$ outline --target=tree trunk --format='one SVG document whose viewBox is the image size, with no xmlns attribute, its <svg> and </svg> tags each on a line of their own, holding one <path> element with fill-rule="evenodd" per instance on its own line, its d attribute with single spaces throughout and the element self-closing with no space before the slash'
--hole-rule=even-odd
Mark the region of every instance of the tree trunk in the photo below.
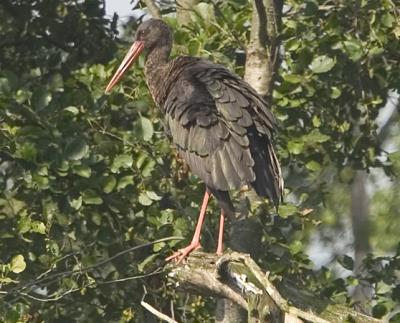
<svg viewBox="0 0 400 323">
<path fill-rule="evenodd" d="M 362 262 L 366 255 L 371 252 L 371 247 L 369 241 L 369 197 L 366 189 L 367 175 L 366 171 L 357 170 L 351 188 L 351 213 L 352 227 L 354 243 L 354 274 L 362 277 L 363 271 Z M 357 285 L 353 293 L 353 297 L 356 303 L 356 308 L 366 313 L 370 312 L 369 307 L 367 303 L 372 299 L 374 291 L 373 286 L 365 281 L 361 281 L 360 285 Z M 378 130 L 378 142 L 380 146 L 382 146 L 390 133 L 390 127 L 393 122 L 395 122 L 399 103 L 398 97 L 394 96 L 393 106 L 394 107 L 383 124 L 381 124 Z"/>
<path fill-rule="evenodd" d="M 370 252 L 369 235 L 369 222 L 368 218 L 369 210 L 369 198 L 366 189 L 366 181 L 367 175 L 365 171 L 357 170 L 353 181 L 351 191 L 351 211 L 352 227 L 354 242 L 354 275 L 361 275 L 363 270 L 362 265 L 362 261 L 366 255 Z M 373 291 L 372 286 L 369 284 L 364 283 L 359 285 L 355 288 L 353 296 L 355 301 L 358 302 L 357 306 L 360 310 L 367 311 L 366 302 L 371 299 Z"/>
<path fill-rule="evenodd" d="M 274 76 L 279 65 L 279 48 L 278 33 L 281 22 L 282 1 L 272 0 L 253 0 L 252 26 L 249 43 L 246 49 L 246 59 L 244 79 L 256 89 L 258 93 L 270 100 L 273 88 L 273 84 Z"/>
<path fill-rule="evenodd" d="M 161 19 L 161 12 L 159 8 L 154 1 L 155 0 L 143 0 L 146 6 L 153 18 Z"/>
<path fill-rule="evenodd" d="M 217 299 L 217 304 L 215 322 L 218 323 L 244 322 L 247 322 L 247 312 L 243 308 L 239 306 L 234 302 L 228 299 L 222 298 Z"/>
<path fill-rule="evenodd" d="M 250 38 L 246 51 L 246 58 L 244 79 L 271 103 L 272 99 L 272 94 L 274 75 L 279 65 L 279 61 L 278 57 L 279 53 L 278 31 L 280 24 L 280 19 L 282 7 L 282 1 L 264 0 L 254 0 L 253 5 L 252 20 Z M 254 256 L 258 253 L 261 243 L 262 233 L 258 224 L 252 219 L 241 214 L 239 219 L 231 224 L 230 231 L 230 246 L 234 249 L 241 252 L 248 253 Z M 227 317 L 218 322 L 246 322 L 247 320 L 242 308 L 225 299 L 217 299 L 217 315 L 222 312 L 227 313 L 235 312 L 238 315 L 233 319 Z M 252 199 L 252 193 L 248 192 L 249 198 Z"/>
</svg>

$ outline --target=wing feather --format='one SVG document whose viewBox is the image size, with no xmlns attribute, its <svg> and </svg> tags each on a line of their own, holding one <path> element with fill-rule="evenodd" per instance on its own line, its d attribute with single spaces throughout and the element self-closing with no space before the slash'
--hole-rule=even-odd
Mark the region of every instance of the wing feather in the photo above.
<svg viewBox="0 0 400 323">
<path fill-rule="evenodd" d="M 277 205 L 282 195 L 283 183 L 280 167 L 271 143 L 275 125 L 275 121 L 265 101 L 244 81 L 223 67 L 201 59 L 183 57 L 176 60 L 173 75 L 174 84 L 167 86 L 168 92 L 164 101 L 161 105 L 166 114 L 166 123 L 169 128 L 173 141 L 176 145 L 181 155 L 188 163 L 193 173 L 200 177 L 211 190 L 220 196 L 226 196 L 221 192 L 239 188 L 246 184 L 250 184 L 260 196 L 267 196 Z"/>
</svg>

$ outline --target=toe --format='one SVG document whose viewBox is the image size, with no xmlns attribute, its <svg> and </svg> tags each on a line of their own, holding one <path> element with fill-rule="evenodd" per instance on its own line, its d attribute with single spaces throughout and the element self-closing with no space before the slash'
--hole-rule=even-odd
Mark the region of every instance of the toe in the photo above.
<svg viewBox="0 0 400 323">
<path fill-rule="evenodd" d="M 170 256 L 166 258 L 166 261 L 176 260 L 177 262 L 178 263 L 179 263 L 191 253 L 192 251 L 197 249 L 201 247 L 201 245 L 199 244 L 190 244 L 190 245 L 182 249 L 181 249 L 174 253 Z"/>
</svg>

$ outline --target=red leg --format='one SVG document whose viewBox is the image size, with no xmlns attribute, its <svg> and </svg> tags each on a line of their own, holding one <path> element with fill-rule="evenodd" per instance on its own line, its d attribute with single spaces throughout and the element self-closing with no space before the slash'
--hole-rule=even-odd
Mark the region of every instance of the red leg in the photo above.
<svg viewBox="0 0 400 323">
<path fill-rule="evenodd" d="M 203 225 L 209 198 L 210 197 L 210 193 L 206 190 L 203 200 L 198 220 L 194 234 L 194 235 L 191 242 L 188 246 L 184 248 L 179 250 L 172 255 L 166 258 L 166 261 L 171 261 L 169 260 L 175 259 L 179 262 L 178 263 L 182 261 L 189 253 L 196 249 L 200 247 L 200 234 L 202 226 Z"/>
<path fill-rule="evenodd" d="M 225 217 L 224 212 L 222 209 L 221 211 L 219 227 L 218 243 L 216 253 L 218 255 L 222 255 L 223 251 L 223 239 L 224 227 Z"/>
</svg>

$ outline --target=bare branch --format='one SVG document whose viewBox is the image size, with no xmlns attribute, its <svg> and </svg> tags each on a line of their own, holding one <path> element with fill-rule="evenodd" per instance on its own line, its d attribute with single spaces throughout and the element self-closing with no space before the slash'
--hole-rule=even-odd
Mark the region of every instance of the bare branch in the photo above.
<svg viewBox="0 0 400 323">
<path fill-rule="evenodd" d="M 151 272 L 147 274 L 140 275 L 127 277 L 125 278 L 118 279 L 107 281 L 96 282 L 97 285 L 110 284 L 119 282 L 123 282 L 127 281 L 140 279 L 159 274 L 163 272 L 163 268 L 162 267 L 158 267 L 158 268 Z"/>
<path fill-rule="evenodd" d="M 53 302 L 57 301 L 61 299 L 67 295 L 74 292 L 79 290 L 81 288 L 74 288 L 65 292 L 60 295 L 53 297 L 46 298 L 42 298 L 36 297 L 27 293 L 21 292 L 20 295 L 26 297 L 27 297 L 36 301 L 45 302 Z"/>
<path fill-rule="evenodd" d="M 151 246 L 157 243 L 173 240 L 179 240 L 183 238 L 179 237 L 173 236 L 171 237 L 164 238 L 149 242 L 129 248 L 118 253 L 111 257 L 104 259 L 93 265 L 83 268 L 77 270 L 73 270 L 65 271 L 57 273 L 37 279 L 31 281 L 22 286 L 17 286 L 12 289 L 8 291 L 8 295 L 13 294 L 17 294 L 16 298 L 19 298 L 23 291 L 29 288 L 35 287 L 36 288 L 41 284 L 46 283 L 47 285 L 50 283 L 56 282 L 59 278 L 69 276 L 76 274 L 82 274 L 104 265 L 105 264 L 127 253 L 143 248 Z"/>
<path fill-rule="evenodd" d="M 215 260 L 215 256 L 209 254 L 196 252 L 191 254 L 190 261 L 193 262 L 190 267 L 186 266 L 179 266 L 172 269 L 168 276 L 170 281 L 174 282 L 175 287 L 180 290 L 190 293 L 199 294 L 204 296 L 225 298 L 231 300 L 239 305 L 246 310 L 248 309 L 246 301 L 230 287 L 219 280 L 219 275 L 215 268 L 211 272 L 212 265 L 206 271 L 200 264 L 204 265 L 211 264 Z M 199 261 L 199 267 L 191 266 Z"/>
<path fill-rule="evenodd" d="M 141 303 L 142 306 L 147 310 L 160 319 L 169 323 L 178 323 L 178 322 L 166 315 L 157 310 L 152 306 L 146 302 L 142 300 Z"/>
<path fill-rule="evenodd" d="M 195 252 L 190 255 L 186 263 L 174 266 L 170 264 L 166 267 L 170 272 L 168 276 L 171 283 L 179 290 L 195 294 L 229 299 L 247 310 L 250 322 L 307 322 L 326 323 L 330 322 L 337 323 L 347 321 L 369 323 L 381 321 L 362 314 L 344 306 L 334 304 L 328 299 L 323 299 L 320 295 L 314 296 L 284 280 L 277 282 L 271 281 L 268 277 L 248 255 L 235 252 L 226 253 L 222 257 L 201 252 Z"/>
</svg>

